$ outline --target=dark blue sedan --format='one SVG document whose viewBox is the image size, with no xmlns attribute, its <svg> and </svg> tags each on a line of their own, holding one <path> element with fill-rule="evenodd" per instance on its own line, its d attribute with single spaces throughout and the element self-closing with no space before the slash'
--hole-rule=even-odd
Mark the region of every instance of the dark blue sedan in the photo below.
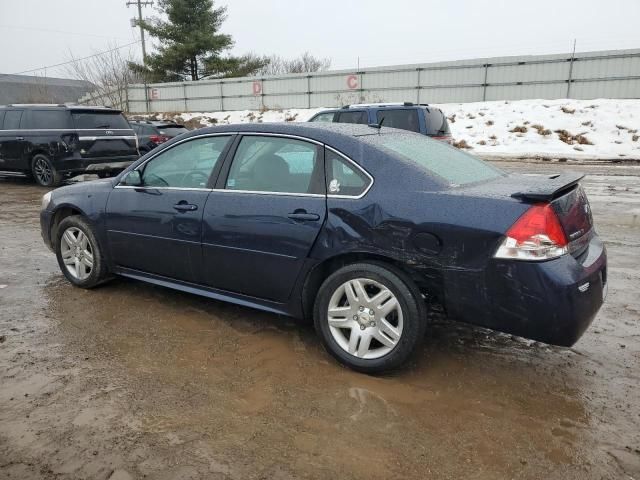
<svg viewBox="0 0 640 480">
<path fill-rule="evenodd" d="M 401 365 L 416 349 L 428 327 L 427 310 L 434 302 L 443 305 L 451 318 L 566 347 L 577 341 L 601 307 L 607 286 L 606 251 L 593 226 L 589 205 L 577 174 L 536 177 L 507 174 L 460 150 L 418 134 L 378 126 L 306 123 L 302 124 L 247 124 L 201 129 L 175 138 L 140 159 L 116 178 L 76 184 L 55 190 L 43 196 L 41 225 L 44 241 L 56 254 L 61 270 L 73 285 L 92 289 L 115 274 L 297 318 L 312 318 L 326 349 L 341 362 L 362 372 L 378 372 Z"/>
</svg>

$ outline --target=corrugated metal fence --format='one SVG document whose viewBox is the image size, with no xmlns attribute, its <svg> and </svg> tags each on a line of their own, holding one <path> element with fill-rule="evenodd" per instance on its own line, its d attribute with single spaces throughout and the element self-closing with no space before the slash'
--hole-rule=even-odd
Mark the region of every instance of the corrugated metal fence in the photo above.
<svg viewBox="0 0 640 480">
<path fill-rule="evenodd" d="M 131 112 L 168 112 L 327 107 L 363 102 L 391 102 L 444 103 L 498 100 L 573 98 L 581 99 L 602 98 L 640 98 L 640 49 L 592 52 L 570 54 L 512 57 L 502 57 L 362 69 L 358 72 L 348 70 L 258 78 L 252 77 L 146 85 L 130 85 L 127 94 L 127 110 Z"/>
</svg>

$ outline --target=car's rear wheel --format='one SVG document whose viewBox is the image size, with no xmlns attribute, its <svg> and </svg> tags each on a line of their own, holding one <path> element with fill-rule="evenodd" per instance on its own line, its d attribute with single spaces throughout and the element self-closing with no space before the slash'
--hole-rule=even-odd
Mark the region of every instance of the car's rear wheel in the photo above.
<svg viewBox="0 0 640 480">
<path fill-rule="evenodd" d="M 402 272 L 390 266 L 374 263 L 360 263 L 343 267 L 328 277 L 320 288 L 314 311 L 315 326 L 327 350 L 340 362 L 353 369 L 367 373 L 377 373 L 398 367 L 408 359 L 424 336 L 426 325 L 426 306 L 418 289 Z"/>
<path fill-rule="evenodd" d="M 51 161 L 45 154 L 36 154 L 32 160 L 32 174 L 35 181 L 40 185 L 46 187 L 57 187 L 62 181 L 62 175 L 56 170 Z"/>
<path fill-rule="evenodd" d="M 92 288 L 108 279 L 108 269 L 102 252 L 90 225 L 81 216 L 71 216 L 62 220 L 57 230 L 56 247 L 57 260 L 64 275 L 74 285 L 84 288 Z"/>
</svg>

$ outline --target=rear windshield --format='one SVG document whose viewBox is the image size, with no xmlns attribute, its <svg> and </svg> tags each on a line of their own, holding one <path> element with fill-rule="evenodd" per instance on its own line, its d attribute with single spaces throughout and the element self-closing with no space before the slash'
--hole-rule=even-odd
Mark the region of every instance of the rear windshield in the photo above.
<svg viewBox="0 0 640 480">
<path fill-rule="evenodd" d="M 432 176 L 439 178 L 451 186 L 459 186 L 489 180 L 505 175 L 502 171 L 477 158 L 439 141 L 417 134 L 384 134 L 359 137 L 364 141 L 368 142 L 388 152 L 418 165 Z"/>
<path fill-rule="evenodd" d="M 129 129 L 131 128 L 129 124 L 122 114 L 118 112 L 87 111 L 87 112 L 74 111 L 72 114 L 76 129 Z"/>
<path fill-rule="evenodd" d="M 161 135 L 174 136 L 179 135 L 189 131 L 184 126 L 178 125 L 160 125 L 156 127 Z"/>
</svg>

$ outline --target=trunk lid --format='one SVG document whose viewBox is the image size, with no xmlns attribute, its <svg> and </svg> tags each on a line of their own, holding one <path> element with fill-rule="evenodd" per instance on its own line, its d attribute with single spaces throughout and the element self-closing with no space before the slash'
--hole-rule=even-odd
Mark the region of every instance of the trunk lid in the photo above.
<svg viewBox="0 0 640 480">
<path fill-rule="evenodd" d="M 461 193 L 499 198 L 510 197 L 526 203 L 550 203 L 563 229 L 569 244 L 569 252 L 575 256 L 579 256 L 587 245 L 592 235 L 593 229 L 593 221 L 590 206 L 585 192 L 579 182 L 585 175 L 567 172 L 559 175 L 533 175 L 511 174 L 493 181 L 461 188 Z"/>
</svg>

